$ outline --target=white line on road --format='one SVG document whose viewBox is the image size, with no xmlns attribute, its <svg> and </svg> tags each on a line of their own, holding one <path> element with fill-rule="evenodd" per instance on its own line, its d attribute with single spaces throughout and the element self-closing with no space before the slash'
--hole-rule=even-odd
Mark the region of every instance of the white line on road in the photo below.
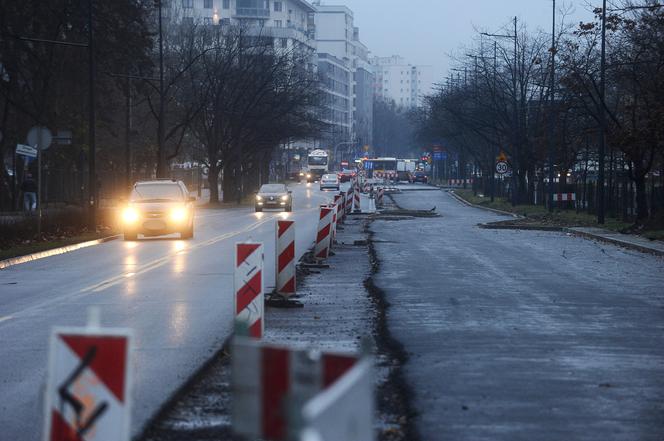
<svg viewBox="0 0 664 441">
<path fill-rule="evenodd" d="M 3 316 L 5 317 L 0 317 L 0 323 L 10 320 L 14 317 L 12 316 Z"/>
</svg>

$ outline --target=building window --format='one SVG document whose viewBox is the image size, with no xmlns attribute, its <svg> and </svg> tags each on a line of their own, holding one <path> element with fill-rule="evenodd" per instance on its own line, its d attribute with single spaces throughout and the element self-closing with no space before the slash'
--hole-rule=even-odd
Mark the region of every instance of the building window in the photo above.
<svg viewBox="0 0 664 441">
<path fill-rule="evenodd" d="M 223 9 L 230 9 L 230 0 L 223 0 Z"/>
<path fill-rule="evenodd" d="M 212 9 L 213 7 L 213 0 L 204 0 L 204 8 L 207 9 Z"/>
<path fill-rule="evenodd" d="M 193 0 L 182 0 L 182 7 L 185 8 L 193 8 Z"/>
<path fill-rule="evenodd" d="M 283 23 L 282 20 L 276 20 L 274 21 L 275 27 L 279 28 L 283 27 Z"/>
<path fill-rule="evenodd" d="M 274 11 L 277 12 L 282 12 L 283 7 L 282 6 L 282 2 L 280 1 L 275 1 L 274 4 Z"/>
<path fill-rule="evenodd" d="M 288 40 L 286 38 L 282 38 L 281 41 L 281 48 L 287 48 L 288 44 Z"/>
</svg>

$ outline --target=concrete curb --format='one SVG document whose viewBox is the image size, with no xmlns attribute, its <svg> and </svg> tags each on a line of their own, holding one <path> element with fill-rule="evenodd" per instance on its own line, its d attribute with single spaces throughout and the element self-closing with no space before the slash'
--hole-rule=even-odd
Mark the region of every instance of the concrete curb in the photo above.
<svg viewBox="0 0 664 441">
<path fill-rule="evenodd" d="M 613 238 L 577 230 L 573 228 L 565 228 L 564 231 L 576 236 L 588 239 L 595 240 L 619 246 L 623 248 L 629 249 L 661 257 L 664 257 L 664 251 L 658 249 L 647 247 L 642 245 Z"/>
<path fill-rule="evenodd" d="M 483 229 L 502 230 L 544 231 L 545 232 L 557 232 L 566 233 L 589 240 L 594 240 L 622 247 L 623 248 L 663 257 L 664 257 L 664 251 L 658 249 L 647 247 L 642 245 L 592 233 L 581 231 L 574 228 L 566 227 L 527 226 L 504 225 L 478 224 L 478 227 Z"/>
<path fill-rule="evenodd" d="M 452 190 L 440 188 L 442 192 L 445 191 L 453 197 L 458 201 L 467 206 L 475 208 L 481 209 L 499 214 L 510 216 L 516 218 L 522 218 L 517 214 L 496 209 L 482 206 L 473 204 L 467 201 L 461 197 L 455 194 L 456 193 Z"/>
<path fill-rule="evenodd" d="M 42 259 L 56 255 L 72 252 L 80 249 L 98 245 L 118 239 L 122 237 L 120 233 L 119 235 L 110 236 L 90 241 L 83 242 L 71 245 L 51 249 L 39 252 L 7 259 L 0 261 L 0 270 L 13 266 L 25 263 Z"/>
<path fill-rule="evenodd" d="M 536 231 L 559 232 L 567 232 L 567 229 L 564 227 L 554 227 L 526 225 L 521 226 L 509 225 L 492 224 L 488 223 L 478 224 L 479 228 L 485 229 L 502 230 L 513 230 Z"/>
</svg>

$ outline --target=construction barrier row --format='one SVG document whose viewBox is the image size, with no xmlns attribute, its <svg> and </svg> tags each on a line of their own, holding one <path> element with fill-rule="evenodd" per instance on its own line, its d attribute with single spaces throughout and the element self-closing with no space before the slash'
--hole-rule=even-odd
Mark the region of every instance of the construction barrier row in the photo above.
<svg viewBox="0 0 664 441">
<path fill-rule="evenodd" d="M 233 427 L 237 434 L 273 440 L 324 441 L 370 441 L 374 440 L 373 421 L 373 381 L 370 358 L 344 354 L 320 353 L 266 345 L 261 342 L 265 332 L 264 247 L 262 243 L 247 242 L 235 244 L 233 298 L 238 334 L 233 352 Z M 54 328 L 51 337 L 46 402 L 44 441 L 128 441 L 130 434 L 132 333 L 126 329 L 102 329 L 93 313 L 86 328 Z M 348 191 L 336 195 L 333 202 L 320 208 L 314 255 L 319 263 L 329 257 L 338 228 L 353 211 L 361 211 L 359 183 L 355 180 Z M 288 302 L 296 294 L 295 221 L 277 220 L 275 235 L 276 295 Z M 383 189 L 377 189 L 377 200 L 382 201 Z"/>
</svg>

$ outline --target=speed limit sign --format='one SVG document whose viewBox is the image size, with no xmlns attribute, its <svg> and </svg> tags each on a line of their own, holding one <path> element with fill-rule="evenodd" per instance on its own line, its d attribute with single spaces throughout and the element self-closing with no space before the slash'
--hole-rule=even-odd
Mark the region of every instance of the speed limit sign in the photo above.
<svg viewBox="0 0 664 441">
<path fill-rule="evenodd" d="M 508 167 L 509 169 L 507 162 L 503 161 L 499 161 L 496 165 L 496 172 L 499 174 L 506 174 L 508 171 Z"/>
</svg>

